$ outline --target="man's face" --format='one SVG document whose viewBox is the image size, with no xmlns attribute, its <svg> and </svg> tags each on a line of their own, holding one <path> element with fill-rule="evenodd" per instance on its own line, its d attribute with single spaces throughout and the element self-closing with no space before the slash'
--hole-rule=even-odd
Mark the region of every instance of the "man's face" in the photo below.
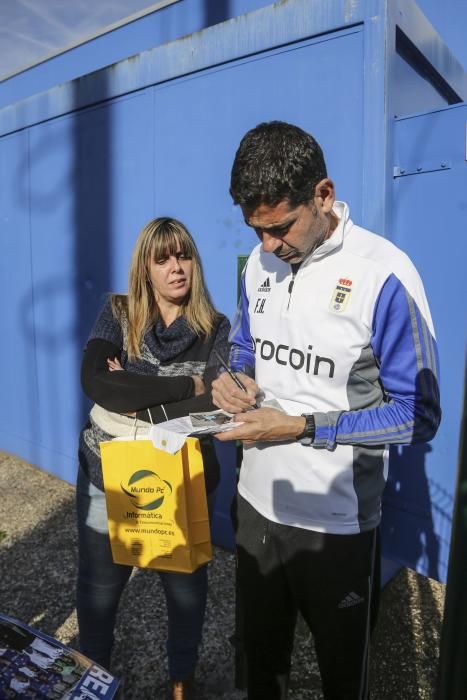
<svg viewBox="0 0 467 700">
<path fill-rule="evenodd" d="M 247 225 L 253 228 L 261 242 L 264 251 L 273 253 L 282 260 L 289 263 L 298 263 L 304 260 L 310 253 L 330 236 L 335 227 L 335 222 L 331 213 L 334 200 L 334 191 L 332 182 L 327 180 L 331 187 L 327 185 L 319 189 L 324 180 L 317 186 L 316 195 L 308 202 L 292 208 L 286 199 L 273 206 L 262 204 L 253 209 L 242 207 L 244 218 Z"/>
</svg>

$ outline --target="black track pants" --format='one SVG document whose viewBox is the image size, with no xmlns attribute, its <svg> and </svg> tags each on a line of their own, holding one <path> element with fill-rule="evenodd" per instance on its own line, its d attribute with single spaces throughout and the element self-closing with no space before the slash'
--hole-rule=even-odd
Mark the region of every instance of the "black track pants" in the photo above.
<svg viewBox="0 0 467 700">
<path fill-rule="evenodd" d="M 368 672 L 370 613 L 374 616 L 377 606 L 371 598 L 374 570 L 376 531 L 349 535 L 325 534 L 274 523 L 265 519 L 239 495 L 236 514 L 237 526 L 238 586 L 243 617 L 249 700 L 284 700 L 287 696 L 289 675 L 295 627 L 298 610 L 302 614 L 313 636 L 326 700 L 366 700 L 368 696 Z"/>
</svg>

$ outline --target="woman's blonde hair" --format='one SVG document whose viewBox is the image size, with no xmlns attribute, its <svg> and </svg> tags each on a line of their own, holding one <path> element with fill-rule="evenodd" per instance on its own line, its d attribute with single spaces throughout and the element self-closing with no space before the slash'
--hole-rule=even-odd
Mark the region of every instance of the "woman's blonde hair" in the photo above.
<svg viewBox="0 0 467 700">
<path fill-rule="evenodd" d="M 191 288 L 180 308 L 180 314 L 184 316 L 189 326 L 198 334 L 209 335 L 212 331 L 217 314 L 205 284 L 201 262 L 195 242 L 186 227 L 176 219 L 161 216 L 148 222 L 141 231 L 136 241 L 129 270 L 129 278 L 128 295 L 112 295 L 112 309 L 117 319 L 125 309 L 128 320 L 128 346 L 127 351 L 129 357 L 141 357 L 141 342 L 146 331 L 160 316 L 150 278 L 150 262 L 181 252 L 184 256 L 192 258 L 192 275 Z"/>
</svg>

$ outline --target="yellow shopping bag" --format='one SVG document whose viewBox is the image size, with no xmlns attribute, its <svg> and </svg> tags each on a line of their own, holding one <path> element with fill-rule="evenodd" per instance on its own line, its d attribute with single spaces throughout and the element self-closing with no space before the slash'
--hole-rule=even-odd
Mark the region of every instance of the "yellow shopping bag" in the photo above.
<svg viewBox="0 0 467 700">
<path fill-rule="evenodd" d="M 174 455 L 155 448 L 150 440 L 117 440 L 100 443 L 109 530 L 113 560 L 117 563 L 163 570 L 191 573 L 212 558 L 209 523 L 202 456 L 198 439 L 187 438 L 182 448 Z"/>
</svg>

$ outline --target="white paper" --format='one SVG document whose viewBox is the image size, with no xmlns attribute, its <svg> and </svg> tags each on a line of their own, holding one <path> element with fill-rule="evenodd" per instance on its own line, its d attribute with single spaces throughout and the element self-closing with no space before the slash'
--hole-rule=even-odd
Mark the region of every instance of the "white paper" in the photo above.
<svg viewBox="0 0 467 700">
<path fill-rule="evenodd" d="M 170 432 L 180 434 L 184 436 L 184 438 L 190 434 L 193 430 L 191 422 L 189 416 L 186 416 L 178 418 L 169 420 L 170 421 L 165 421 L 151 427 L 151 431 L 155 428 L 162 428 Z"/>
<path fill-rule="evenodd" d="M 165 451 L 171 454 L 174 454 L 182 448 L 187 435 L 183 433 L 174 432 L 168 429 L 161 424 L 160 424 L 150 426 L 148 438 L 152 441 L 155 448 Z"/>
<path fill-rule="evenodd" d="M 155 448 L 163 450 L 173 455 L 182 448 L 186 438 L 190 435 L 213 434 L 228 431 L 238 426 L 242 425 L 242 422 L 229 422 L 221 424 L 212 423 L 201 427 L 194 427 L 190 416 L 185 416 L 149 426 L 147 430 L 141 431 L 134 435 L 133 439 L 142 440 L 151 440 Z M 127 436 L 115 437 L 114 440 L 121 440 L 125 441 L 131 438 Z"/>
<path fill-rule="evenodd" d="M 226 429 L 229 430 L 234 426 L 232 421 L 233 415 L 230 413 L 221 409 L 216 409 L 218 410 L 190 413 L 189 416 L 194 432 L 203 429 L 204 432 L 211 432 L 216 433 Z M 210 429 L 206 431 L 205 429 Z"/>
<path fill-rule="evenodd" d="M 231 422 L 220 425 L 215 424 L 202 427 L 194 428 L 191 420 L 189 416 L 186 416 L 169 420 L 150 427 L 148 437 L 153 443 L 155 447 L 174 454 L 182 447 L 185 440 L 189 435 L 211 434 L 218 433 L 230 430 L 242 424 L 239 422 Z"/>
</svg>

